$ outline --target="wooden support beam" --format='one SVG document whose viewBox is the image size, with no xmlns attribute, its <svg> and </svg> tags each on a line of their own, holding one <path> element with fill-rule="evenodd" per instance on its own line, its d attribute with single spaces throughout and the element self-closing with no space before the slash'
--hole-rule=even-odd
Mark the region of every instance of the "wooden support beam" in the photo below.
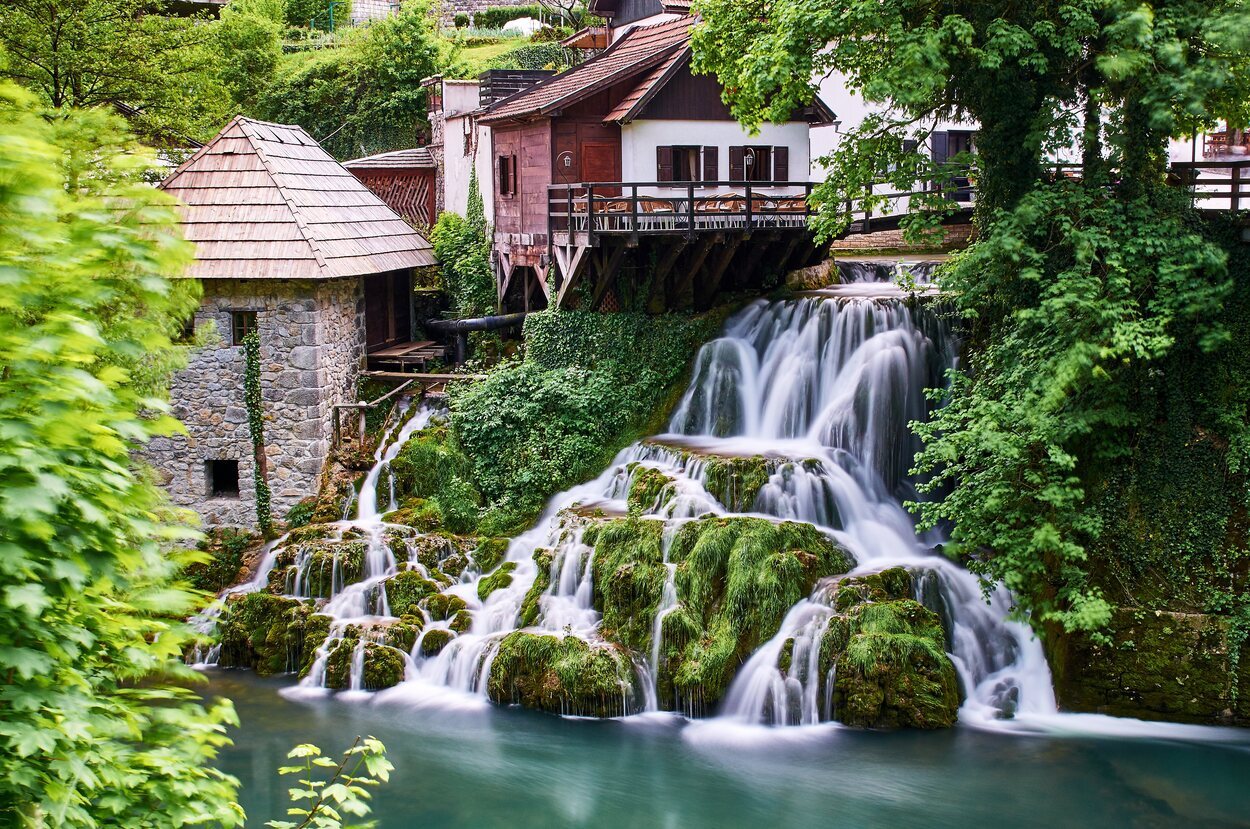
<svg viewBox="0 0 1250 829">
<path fill-rule="evenodd" d="M 600 259 L 598 271 L 598 278 L 589 308 L 591 310 L 598 310 L 603 300 L 615 281 L 628 246 L 626 245 L 618 244 L 613 246 L 610 253 Z"/>
<path fill-rule="evenodd" d="M 501 251 L 497 253 L 498 263 L 497 292 L 497 308 L 502 308 L 503 304 L 514 270 L 510 254 Z"/>
<path fill-rule="evenodd" d="M 776 260 L 779 264 L 781 268 L 781 272 L 783 276 L 791 270 L 790 262 L 790 258 L 794 251 L 803 240 L 801 236 L 793 235 L 785 244 L 780 247 L 782 252 Z"/>
<path fill-rule="evenodd" d="M 709 254 L 715 245 L 724 242 L 724 235 L 719 233 L 705 236 L 694 249 L 690 260 L 685 264 L 683 272 L 674 286 L 668 310 L 672 310 L 693 305 L 693 286 L 695 278 L 700 272 Z"/>
<path fill-rule="evenodd" d="M 557 261 L 562 277 L 556 300 L 556 307 L 562 309 L 566 307 L 569 292 L 579 280 L 587 265 L 587 253 L 591 249 L 587 246 L 583 245 L 577 247 L 570 255 L 570 251 L 556 248 Z"/>
<path fill-rule="evenodd" d="M 723 248 L 714 256 L 709 264 L 705 266 L 701 287 L 696 296 L 696 306 L 701 308 L 710 306 L 719 290 L 723 277 L 744 239 L 739 235 L 726 242 Z"/>
<path fill-rule="evenodd" d="M 758 234 L 753 238 L 749 240 L 748 252 L 738 277 L 734 282 L 736 288 L 745 288 L 758 281 L 756 277 L 756 272 L 765 254 L 772 246 L 772 242 L 764 234 Z"/>
</svg>

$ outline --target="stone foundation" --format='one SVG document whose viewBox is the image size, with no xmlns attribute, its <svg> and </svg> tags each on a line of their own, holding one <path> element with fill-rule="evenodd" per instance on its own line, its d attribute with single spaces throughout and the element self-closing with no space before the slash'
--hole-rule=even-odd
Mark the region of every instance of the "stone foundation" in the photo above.
<svg viewBox="0 0 1250 829">
<path fill-rule="evenodd" d="M 261 344 L 261 382 L 273 516 L 280 520 L 296 502 L 315 493 L 330 449 L 332 405 L 355 400 L 356 373 L 364 354 L 364 308 L 361 281 L 356 278 L 330 281 L 254 280 L 205 280 L 203 302 L 195 318 L 197 331 L 211 321 L 217 329 L 217 343 L 197 349 L 185 369 L 176 375 L 170 387 L 175 416 L 185 424 L 188 435 L 154 439 L 145 452 L 175 504 L 198 511 L 207 526 L 255 527 L 254 462 L 243 389 L 244 347 L 231 345 L 231 310 L 256 310 Z M 207 466 L 213 459 L 238 461 L 239 491 L 238 497 L 212 497 Z"/>
<path fill-rule="evenodd" d="M 940 243 L 917 246 L 905 243 L 902 230 L 887 230 L 864 234 L 857 234 L 835 240 L 831 245 L 831 249 L 838 252 L 886 250 L 897 251 L 945 249 L 966 247 L 972 238 L 973 227 L 969 225 L 955 225 L 943 228 L 943 238 Z"/>
</svg>

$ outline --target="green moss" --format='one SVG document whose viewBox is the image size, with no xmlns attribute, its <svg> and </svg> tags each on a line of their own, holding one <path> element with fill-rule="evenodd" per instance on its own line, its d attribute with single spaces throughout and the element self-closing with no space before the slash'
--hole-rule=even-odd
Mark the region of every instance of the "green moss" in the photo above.
<svg viewBox="0 0 1250 829">
<path fill-rule="evenodd" d="M 200 546 L 200 550 L 206 554 L 207 560 L 193 564 L 186 569 L 186 576 L 195 588 L 209 593 L 218 594 L 244 579 L 243 566 L 248 549 L 259 542 L 259 538 L 247 532 L 231 529 L 209 529 L 206 539 Z"/>
<path fill-rule="evenodd" d="M 905 598 L 913 598 L 914 594 L 911 575 L 905 568 L 895 567 L 878 573 L 842 579 L 837 586 L 834 604 L 836 610 L 843 611 L 853 606 L 869 602 L 881 602 Z"/>
<path fill-rule="evenodd" d="M 221 648 L 219 664 L 224 667 L 249 667 L 264 675 L 297 671 L 307 650 L 306 637 L 307 622 L 313 610 L 311 603 L 261 592 L 231 596 L 218 626 Z"/>
<path fill-rule="evenodd" d="M 417 613 L 418 604 L 427 597 L 438 593 L 440 586 L 422 576 L 419 572 L 410 570 L 401 572 L 383 581 L 391 614 L 395 616 L 403 616 Z"/>
<path fill-rule="evenodd" d="M 505 559 L 510 542 L 509 538 L 482 538 L 472 553 L 472 559 L 481 572 L 486 573 L 494 569 Z"/>
<path fill-rule="evenodd" d="M 446 645 L 455 638 L 455 634 L 451 631 L 443 629 L 432 629 L 427 631 L 421 641 L 421 653 L 425 656 L 434 656 L 441 652 Z"/>
<path fill-rule="evenodd" d="M 573 636 L 559 637 L 516 631 L 503 639 L 493 660 L 488 686 L 489 697 L 497 703 L 522 705 L 527 708 L 561 714 L 606 717 L 628 713 L 628 699 L 632 697 L 633 670 L 629 658 L 622 650 L 611 646 L 593 646 Z"/>
<path fill-rule="evenodd" d="M 635 466 L 631 471 L 633 475 L 633 481 L 629 490 L 627 500 L 630 511 L 644 513 L 652 510 L 657 504 L 663 491 L 672 483 L 672 479 L 660 470 L 650 467 L 640 467 Z"/>
<path fill-rule="evenodd" d="M 648 651 L 654 616 L 660 601 L 666 576 L 661 547 L 663 525 L 660 521 L 632 518 L 607 522 L 587 530 L 582 541 L 595 547 L 593 582 L 595 606 L 604 612 L 601 627 L 604 636 L 639 652 Z"/>
<path fill-rule="evenodd" d="M 553 551 L 548 548 L 537 548 L 533 554 L 533 559 L 537 566 L 537 574 L 521 605 L 520 612 L 520 623 L 523 628 L 533 625 L 538 619 L 540 608 L 540 599 L 551 586 L 553 555 Z"/>
<path fill-rule="evenodd" d="M 515 562 L 504 562 L 498 569 L 481 579 L 478 584 L 477 593 L 480 600 L 484 602 L 495 591 L 510 586 L 513 580 L 513 573 L 517 566 Z"/>
<path fill-rule="evenodd" d="M 663 620 L 659 683 L 661 700 L 674 700 L 694 714 L 709 710 L 722 698 L 737 669 L 755 649 L 775 634 L 788 609 L 811 592 L 819 578 L 847 571 L 851 562 L 845 551 L 809 524 L 739 517 L 702 519 L 682 525 L 668 552 L 676 566 L 675 585 L 680 606 Z M 651 647 L 652 626 L 666 576 L 662 555 L 660 522 L 634 518 L 604 522 L 588 531 L 584 539 L 595 546 L 595 603 L 605 616 L 601 629 L 608 638 L 645 654 Z"/>
<path fill-rule="evenodd" d="M 707 491 L 730 510 L 742 512 L 751 510 L 761 489 L 765 486 L 778 465 L 777 461 L 762 457 L 709 457 L 706 464 L 704 485 Z"/>
<path fill-rule="evenodd" d="M 424 618 L 418 615 L 405 614 L 398 621 L 387 625 L 384 631 L 384 644 L 407 653 L 411 652 L 418 636 L 424 625 Z"/>
<path fill-rule="evenodd" d="M 387 514 L 385 520 L 389 523 L 411 527 L 422 533 L 429 533 L 442 529 L 444 522 L 444 517 L 438 503 L 429 499 L 417 498 L 410 498 L 402 502 L 399 509 Z"/>
<path fill-rule="evenodd" d="M 425 608 L 431 619 L 437 621 L 452 619 L 459 612 L 466 609 L 466 601 L 460 597 L 443 593 L 436 593 L 425 598 Z"/>
<path fill-rule="evenodd" d="M 834 675 L 833 701 L 835 719 L 852 726 L 882 728 L 940 728 L 954 725 L 960 703 L 960 689 L 953 663 L 944 651 L 946 635 L 938 615 L 912 599 L 911 575 L 903 568 L 894 568 L 875 574 L 843 579 L 835 590 L 835 606 L 841 614 L 831 620 L 821 646 L 820 666 L 821 676 Z"/>
<path fill-rule="evenodd" d="M 446 427 L 438 426 L 421 430 L 412 436 L 391 464 L 397 497 L 423 501 L 422 514 L 427 520 L 434 515 L 438 516 L 438 524 L 459 535 L 476 531 L 482 498 L 471 482 L 473 478 L 470 463 L 453 443 Z"/>
<path fill-rule="evenodd" d="M 467 610 L 462 609 L 455 614 L 452 618 L 449 626 L 451 630 L 458 634 L 468 631 L 472 625 L 472 614 Z"/>
<path fill-rule="evenodd" d="M 460 575 L 469 564 L 469 550 L 473 549 L 475 542 L 465 539 L 440 533 L 430 533 L 410 539 L 416 560 L 433 574 L 437 571 L 444 574 Z"/>
<path fill-rule="evenodd" d="M 405 662 L 402 655 L 394 648 L 370 642 L 365 644 L 362 684 L 366 690 L 379 690 L 395 686 L 405 678 Z"/>
<path fill-rule="evenodd" d="M 288 529 L 299 528 L 311 523 L 317 504 L 317 498 L 311 496 L 300 501 L 288 511 L 285 520 Z"/>
<path fill-rule="evenodd" d="M 344 533 L 342 542 L 326 539 L 289 543 L 278 553 L 274 568 L 270 575 L 269 590 L 278 593 L 288 593 L 294 590 L 300 560 L 306 561 L 300 589 L 302 594 L 315 598 L 329 598 L 333 591 L 335 571 L 337 567 L 340 585 L 346 585 L 359 581 L 363 576 L 367 542 Z"/>
</svg>

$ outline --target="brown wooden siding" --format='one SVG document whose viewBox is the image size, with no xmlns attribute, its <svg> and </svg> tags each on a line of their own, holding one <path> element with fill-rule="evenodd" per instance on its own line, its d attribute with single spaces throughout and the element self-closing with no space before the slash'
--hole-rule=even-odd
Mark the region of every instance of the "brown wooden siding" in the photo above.
<svg viewBox="0 0 1250 829">
<path fill-rule="evenodd" d="M 548 119 L 529 124 L 496 126 L 492 131 L 492 184 L 495 194 L 495 231 L 504 234 L 546 234 L 546 188 L 551 182 L 551 125 Z M 505 196 L 499 193 L 498 158 L 510 155 L 516 157 L 518 178 L 515 195 Z"/>
<path fill-rule="evenodd" d="M 431 227 L 435 219 L 434 184 L 435 178 L 433 169 L 414 170 L 352 171 L 364 184 L 405 220 L 420 227 Z"/>
<path fill-rule="evenodd" d="M 722 88 L 714 76 L 692 75 L 688 64 L 681 68 L 647 105 L 637 118 L 653 120 L 696 120 L 729 121 L 735 120 L 721 98 Z M 797 111 L 791 117 L 791 121 L 806 121 L 801 111 Z"/>
</svg>

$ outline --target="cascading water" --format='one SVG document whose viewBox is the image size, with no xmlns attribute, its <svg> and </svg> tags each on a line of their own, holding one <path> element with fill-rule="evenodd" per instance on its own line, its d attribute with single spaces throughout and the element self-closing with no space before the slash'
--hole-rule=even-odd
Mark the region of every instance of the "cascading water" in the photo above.
<svg viewBox="0 0 1250 829">
<path fill-rule="evenodd" d="M 637 661 L 639 687 L 622 695 L 621 714 L 655 708 L 665 618 L 681 604 L 666 551 L 676 527 L 700 515 L 753 514 L 809 522 L 825 529 L 857 558 L 856 574 L 902 566 L 916 574 L 926 601 L 941 610 L 950 628 L 950 652 L 966 694 L 961 717 L 985 723 L 1009 713 L 1053 713 L 1055 706 L 1049 673 L 1040 646 L 1027 625 L 1009 620 L 1010 595 L 999 589 L 986 602 L 977 578 L 932 552 L 940 536 L 919 537 L 901 501 L 918 497 L 908 471 L 918 445 L 907 424 L 927 417 L 926 389 L 939 384 L 956 359 L 953 340 L 933 313 L 906 305 L 887 284 L 884 297 L 868 297 L 862 285 L 783 302 L 756 302 L 732 319 L 722 337 L 701 349 L 689 389 L 671 418 L 670 433 L 627 448 L 600 477 L 554 498 L 537 527 L 511 541 L 506 559 L 515 567 L 511 584 L 479 601 L 474 577 L 445 591 L 464 600 L 474 621 L 436 656 L 422 657 L 415 646 L 409 682 L 387 694 L 421 696 L 444 688 L 484 697 L 499 641 L 520 627 L 521 603 L 540 572 L 532 554 L 540 548 L 550 549 L 549 586 L 541 597 L 533 631 L 602 643 L 592 600 L 593 549 L 582 543 L 582 530 L 568 508 L 622 515 L 631 485 L 641 470 L 661 469 L 671 481 L 643 517 L 664 522 L 666 583 L 652 626 L 650 652 Z M 831 718 L 830 677 L 820 677 L 818 650 L 833 611 L 824 582 L 787 614 L 778 632 L 740 668 L 721 707 L 721 715 L 743 723 L 810 724 Z M 772 475 L 751 504 L 724 503 L 708 491 L 704 456 L 762 456 L 772 459 Z M 779 671 L 778 656 L 789 642 L 790 670 Z M 728 502 L 739 500 L 731 493 L 719 493 Z"/>
<path fill-rule="evenodd" d="M 670 420 L 669 432 L 625 449 L 599 477 L 553 498 L 537 525 L 511 541 L 503 561 L 511 581 L 478 595 L 484 573 L 471 566 L 440 585 L 442 601 L 463 608 L 462 624 L 420 603 L 421 629 L 403 656 L 403 682 L 384 693 L 384 698 L 484 700 L 502 640 L 517 630 L 583 640 L 593 649 L 615 647 L 603 636 L 594 598 L 594 545 L 585 542 L 593 516 L 623 516 L 634 482 L 649 471 L 662 472 L 666 482 L 639 517 L 662 523 L 663 585 L 645 649 L 632 657 L 636 677 L 606 709 L 620 715 L 658 709 L 667 623 L 684 605 L 669 547 L 685 523 L 707 516 L 756 516 L 815 524 L 855 557 L 854 576 L 901 566 L 914 574 L 918 599 L 939 612 L 948 629 L 948 649 L 966 696 L 960 715 L 966 722 L 989 723 L 1010 714 L 1046 714 L 1056 710 L 1050 678 L 1040 645 L 1027 625 L 1008 619 L 1011 597 L 1002 589 L 985 599 L 978 579 L 934 552 L 941 534 L 918 535 L 902 502 L 918 498 L 909 470 L 918 445 L 907 424 L 928 417 L 926 389 L 941 384 L 957 358 L 953 340 L 936 314 L 910 302 L 893 285 L 863 281 L 787 301 L 754 303 L 730 320 L 722 337 L 702 347 L 689 387 Z M 383 521 L 395 498 L 382 477 L 408 438 L 429 423 L 430 410 L 422 410 L 384 440 L 358 498 L 357 518 L 334 525 L 340 538 L 366 544 L 362 574 L 345 585 L 337 552 L 328 578 L 297 557 L 287 594 L 324 603 L 317 612 L 331 617 L 330 631 L 300 686 L 362 689 L 368 647 L 388 647 L 385 626 L 397 623 L 387 596 L 388 579 L 409 569 L 431 576 L 414 551 L 419 535 Z M 777 631 L 739 667 L 719 707 L 719 716 L 741 724 L 807 725 L 836 717 L 831 690 L 838 665 L 823 666 L 820 645 L 835 613 L 836 579 L 824 579 L 786 614 Z M 765 458 L 768 478 L 756 492 L 712 485 L 712 458 Z M 329 686 L 326 674 L 330 653 L 350 642 L 350 682 Z M 668 698 L 663 706 L 693 714 L 705 713 L 699 700 Z M 386 541 L 399 531 L 409 533 L 407 562 Z M 538 580 L 545 588 L 527 610 L 527 596 Z"/>
</svg>

